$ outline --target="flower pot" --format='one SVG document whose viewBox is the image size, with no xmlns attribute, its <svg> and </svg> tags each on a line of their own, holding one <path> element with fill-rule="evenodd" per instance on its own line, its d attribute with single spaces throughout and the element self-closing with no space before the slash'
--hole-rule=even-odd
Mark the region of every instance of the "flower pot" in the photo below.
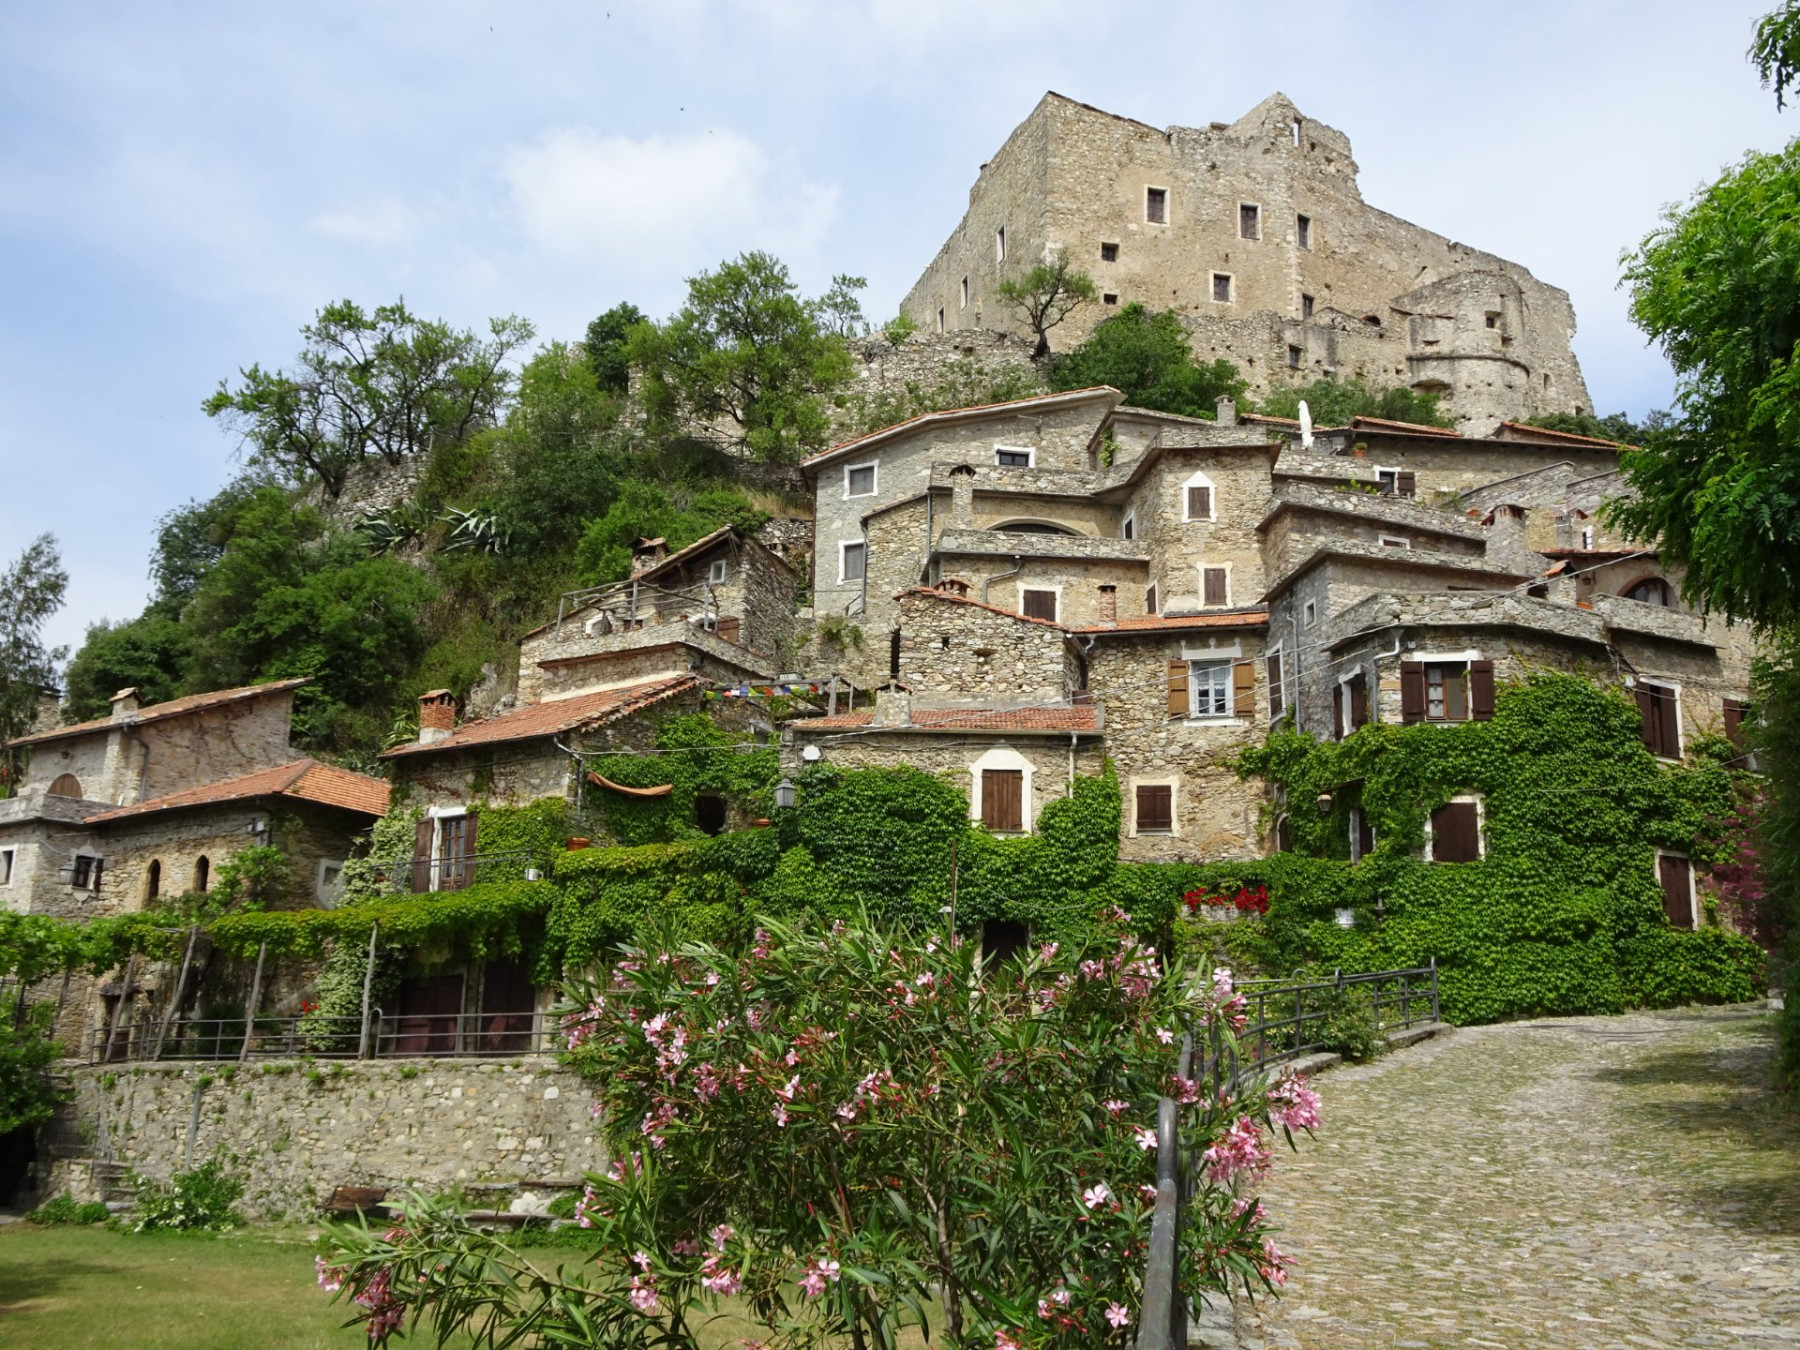
<svg viewBox="0 0 1800 1350">
<path fill-rule="evenodd" d="M 589 848 L 592 841 L 588 838 L 571 838 L 567 840 L 566 848 L 571 851 Z"/>
</svg>

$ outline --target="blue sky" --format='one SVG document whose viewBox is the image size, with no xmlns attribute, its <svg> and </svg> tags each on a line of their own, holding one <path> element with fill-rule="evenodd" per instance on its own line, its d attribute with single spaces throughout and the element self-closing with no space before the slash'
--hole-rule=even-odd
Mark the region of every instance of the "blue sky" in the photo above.
<svg viewBox="0 0 1800 1350">
<path fill-rule="evenodd" d="M 76 643 L 88 622 L 137 612 L 157 516 L 225 482 L 235 443 L 198 411 L 201 399 L 242 365 L 288 361 L 300 326 L 328 299 L 389 300 L 466 325 L 517 312 L 548 338 L 577 336 L 591 316 L 625 298 L 660 316 L 678 304 L 684 277 L 746 247 L 774 249 L 811 291 L 840 270 L 868 276 L 870 312 L 886 317 L 959 217 L 976 170 L 1048 88 L 1160 126 L 1235 119 L 1276 88 L 1351 137 L 1366 199 L 1388 211 L 1518 261 L 1574 295 L 1578 352 L 1599 410 L 1641 412 L 1668 402 L 1669 371 L 1626 322 L 1616 260 L 1658 215 L 1747 150 L 1776 148 L 1800 127 L 1800 110 L 1782 119 L 1741 57 L 1763 3 L 1331 3 L 1283 6 L 922 0 L 407 3 L 25 5 L 15 0 L 0 14 L 0 561 L 44 529 L 57 534 L 74 581 L 52 637 Z"/>
</svg>

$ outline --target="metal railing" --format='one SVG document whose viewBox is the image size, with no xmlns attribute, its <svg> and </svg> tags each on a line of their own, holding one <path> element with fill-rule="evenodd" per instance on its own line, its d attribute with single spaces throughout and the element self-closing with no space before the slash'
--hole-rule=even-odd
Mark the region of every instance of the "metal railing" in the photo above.
<svg viewBox="0 0 1800 1350">
<path fill-rule="evenodd" d="M 547 874 L 547 859 L 538 850 L 446 855 L 432 858 L 406 857 L 371 864 L 370 874 L 376 883 L 397 894 L 418 894 L 459 891 L 482 882 L 536 880 Z"/>
<path fill-rule="evenodd" d="M 110 1034 L 104 1027 L 90 1034 L 88 1060 L 93 1064 L 134 1061 L 239 1061 L 251 1059 L 449 1058 L 551 1053 L 564 1047 L 558 1019 L 531 1009 L 512 1012 L 391 1014 L 373 1010 L 365 1057 L 361 1016 L 331 1018 L 312 1013 L 295 1017 L 257 1017 L 249 1025 L 248 1045 L 244 1018 L 183 1020 L 173 1023 L 157 1047 L 157 1025 L 142 1018 Z"/>
<path fill-rule="evenodd" d="M 1329 1023 L 1342 1015 L 1360 1019 L 1365 1010 L 1381 1035 L 1440 1019 L 1440 1004 L 1436 958 L 1425 967 L 1347 975 L 1338 970 L 1329 981 L 1248 981 L 1236 988 L 1245 998 L 1245 1026 L 1237 1035 L 1235 1052 L 1216 1035 L 1196 1070 L 1193 1034 L 1183 1036 L 1177 1069 L 1181 1078 L 1201 1081 L 1216 1093 L 1231 1092 L 1279 1065 L 1328 1048 L 1325 1034 Z M 1180 1238 L 1184 1209 L 1192 1193 L 1200 1162 L 1195 1149 L 1183 1145 L 1179 1102 L 1165 1095 L 1158 1105 L 1156 1198 L 1148 1247 L 1136 1350 L 1182 1350 L 1187 1344 L 1188 1305 L 1180 1290 Z"/>
</svg>

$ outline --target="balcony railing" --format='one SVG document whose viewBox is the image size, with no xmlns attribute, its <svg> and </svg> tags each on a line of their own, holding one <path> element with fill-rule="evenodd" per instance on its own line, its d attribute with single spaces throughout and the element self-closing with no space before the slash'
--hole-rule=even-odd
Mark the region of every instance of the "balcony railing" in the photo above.
<svg viewBox="0 0 1800 1350">
<path fill-rule="evenodd" d="M 196 1019 L 175 1023 L 164 1036 L 158 1054 L 156 1023 L 146 1019 L 121 1028 L 109 1038 L 105 1028 L 90 1034 L 87 1059 L 92 1063 L 139 1061 L 237 1061 L 256 1059 L 458 1058 L 552 1053 L 565 1043 L 556 1017 L 536 1011 L 408 1014 L 373 1011 L 365 1050 L 361 1017 L 256 1017 L 246 1046 L 246 1019 Z"/>
<path fill-rule="evenodd" d="M 376 883 L 395 893 L 422 893 L 459 891 L 479 883 L 490 882 L 539 880 L 546 874 L 546 859 L 540 851 L 512 851 L 406 858 L 373 864 L 371 871 Z"/>
</svg>

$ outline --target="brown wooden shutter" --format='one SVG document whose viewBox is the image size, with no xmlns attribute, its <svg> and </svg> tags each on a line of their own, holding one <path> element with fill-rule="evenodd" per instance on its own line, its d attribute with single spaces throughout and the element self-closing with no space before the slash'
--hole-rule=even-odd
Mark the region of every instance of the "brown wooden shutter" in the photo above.
<svg viewBox="0 0 1800 1350">
<path fill-rule="evenodd" d="M 726 641 L 736 644 L 740 642 L 741 622 L 740 616 L 721 616 L 717 619 L 716 628 L 717 636 Z"/>
<path fill-rule="evenodd" d="M 1331 727 L 1333 740 L 1342 740 L 1344 735 L 1343 726 L 1343 711 L 1344 689 L 1343 684 L 1339 683 L 1333 685 L 1332 696 L 1332 718 Z"/>
<path fill-rule="evenodd" d="M 1666 758 L 1679 758 L 1680 752 L 1679 715 L 1675 690 L 1663 688 L 1652 691 L 1658 707 L 1658 726 L 1661 749 L 1657 752 Z"/>
<path fill-rule="evenodd" d="M 1247 719 L 1254 717 L 1255 672 L 1253 663 L 1246 659 L 1233 663 L 1234 716 Z"/>
<path fill-rule="evenodd" d="M 1022 830 L 1022 770 L 983 770 L 982 793 L 983 823 L 990 830 L 1016 832 Z"/>
<path fill-rule="evenodd" d="M 1723 715 L 1724 733 L 1733 746 L 1742 749 L 1745 743 L 1743 724 L 1747 710 L 1747 704 L 1740 700 L 1728 698 L 1723 701 Z"/>
<path fill-rule="evenodd" d="M 1656 709 L 1654 697 L 1648 687 L 1641 684 L 1634 687 L 1633 693 L 1640 715 L 1640 735 L 1643 746 L 1654 754 L 1657 750 L 1658 743 L 1656 731 Z"/>
<path fill-rule="evenodd" d="M 1203 586 L 1203 605 L 1210 607 L 1224 607 L 1228 602 L 1227 570 L 1222 567 L 1209 567 L 1202 568 Z"/>
<path fill-rule="evenodd" d="M 1268 703 L 1271 722 L 1277 720 L 1283 713 L 1283 687 L 1281 653 L 1270 653 L 1267 658 Z"/>
<path fill-rule="evenodd" d="M 1188 665 L 1186 661 L 1170 660 L 1167 664 L 1167 711 L 1169 716 L 1187 716 L 1189 711 L 1189 692 Z"/>
<path fill-rule="evenodd" d="M 1476 861 L 1479 856 L 1479 823 L 1476 804 L 1467 802 L 1445 804 L 1433 812 L 1431 818 L 1433 841 L 1432 852 L 1433 862 L 1454 863 Z"/>
<path fill-rule="evenodd" d="M 1036 589 L 1029 589 L 1022 592 L 1023 600 L 1023 616 L 1055 622 L 1057 617 L 1057 597 L 1055 591 Z"/>
<path fill-rule="evenodd" d="M 1205 519 L 1211 517 L 1211 487 L 1200 485 L 1187 488 L 1188 500 L 1188 515 L 1190 519 Z"/>
<path fill-rule="evenodd" d="M 1470 713 L 1472 720 L 1483 721 L 1492 720 L 1495 700 L 1494 669 L 1492 660 L 1477 660 L 1471 662 L 1469 668 Z"/>
<path fill-rule="evenodd" d="M 1172 789 L 1170 785 L 1141 785 L 1136 788 L 1136 819 L 1138 832 L 1172 830 Z"/>
<path fill-rule="evenodd" d="M 415 846 L 412 863 L 411 890 L 417 894 L 431 890 L 431 855 L 434 833 L 434 822 L 429 816 L 417 822 L 415 829 Z"/>
<path fill-rule="evenodd" d="M 463 818 L 465 823 L 461 839 L 461 855 L 457 864 L 458 881 L 457 890 L 467 886 L 475 881 L 479 815 L 472 813 Z"/>
<path fill-rule="evenodd" d="M 1677 927 L 1690 929 L 1694 927 L 1691 866 L 1687 858 L 1665 854 L 1658 857 L 1658 871 L 1665 913 L 1671 924 Z"/>
<path fill-rule="evenodd" d="M 1366 810 L 1359 807 L 1356 814 L 1357 838 L 1357 850 L 1359 859 L 1370 855 L 1374 849 L 1374 831 Z"/>
<path fill-rule="evenodd" d="M 1396 494 L 1404 497 L 1411 498 L 1416 496 L 1416 474 L 1411 471 L 1402 471 L 1396 474 Z"/>
<path fill-rule="evenodd" d="M 1401 719 L 1403 723 L 1416 723 L 1424 720 L 1426 709 L 1425 680 L 1423 662 L 1402 662 L 1400 667 L 1401 687 Z"/>
</svg>

